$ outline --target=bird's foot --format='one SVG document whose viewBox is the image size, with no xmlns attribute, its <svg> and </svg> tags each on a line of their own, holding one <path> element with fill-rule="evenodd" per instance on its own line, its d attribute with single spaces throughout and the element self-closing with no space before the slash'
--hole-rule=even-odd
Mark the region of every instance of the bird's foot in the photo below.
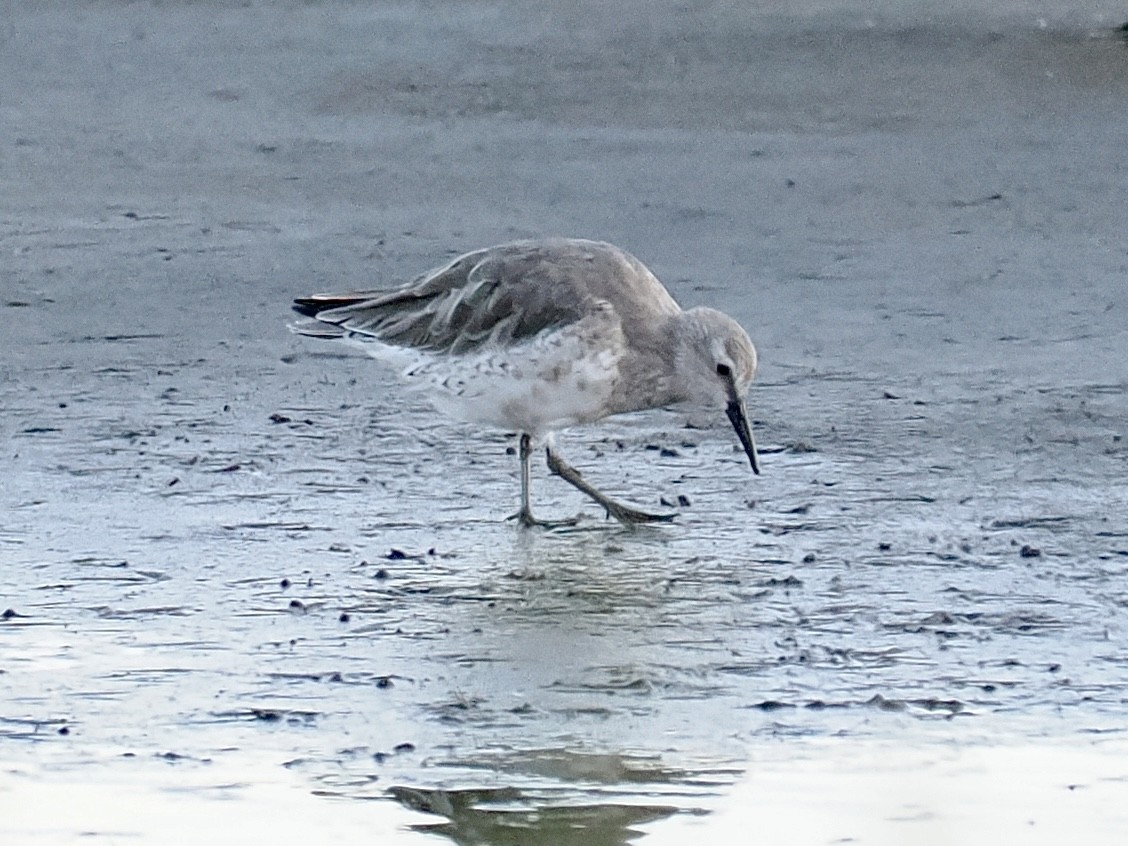
<svg viewBox="0 0 1128 846">
<path fill-rule="evenodd" d="M 575 526 L 578 522 L 578 518 L 570 518 L 558 520 L 542 520 L 534 516 L 531 511 L 523 509 L 508 517 L 507 520 L 515 520 L 522 528 L 539 528 L 548 530 Z"/>
<path fill-rule="evenodd" d="M 661 514 L 654 514 L 636 509 L 608 500 L 600 503 L 605 508 L 607 515 L 626 525 L 633 525 L 673 521 L 679 515 L 675 513 Z"/>
<path fill-rule="evenodd" d="M 548 468 L 551 473 L 565 480 L 603 507 L 609 517 L 613 517 L 621 523 L 631 525 L 660 522 L 669 522 L 676 518 L 677 514 L 654 514 L 641 511 L 614 501 L 583 479 L 581 473 L 565 461 L 549 446 L 546 450 Z"/>
</svg>

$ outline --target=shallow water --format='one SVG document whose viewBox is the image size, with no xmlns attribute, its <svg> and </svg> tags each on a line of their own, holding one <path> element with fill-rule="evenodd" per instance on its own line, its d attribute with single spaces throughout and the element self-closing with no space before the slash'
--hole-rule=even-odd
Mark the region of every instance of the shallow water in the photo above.
<svg viewBox="0 0 1128 846">
<path fill-rule="evenodd" d="M 19 492 L 6 531 L 5 601 L 14 613 L 0 627 L 0 648 L 11 693 L 1 722 L 9 794 L 52 805 L 60 783 L 149 784 L 157 767 L 155 808 L 186 792 L 192 804 L 227 798 L 284 806 L 283 787 L 331 799 L 388 799 L 447 820 L 413 825 L 466 843 L 508 842 L 515 828 L 544 843 L 620 842 L 672 820 L 716 809 L 749 776 L 760 797 L 759 756 L 831 742 L 868 750 L 896 772 L 881 750 L 901 741 L 927 761 L 973 746 L 1026 745 L 1045 739 L 1123 737 L 1125 537 L 1107 517 L 1126 506 L 1116 486 L 1095 495 L 1079 481 L 1031 479 L 1014 498 L 984 494 L 993 480 L 943 468 L 922 474 L 897 455 L 857 458 L 783 446 L 769 419 L 761 425 L 767 473 L 754 481 L 724 429 L 688 429 L 672 414 L 642 416 L 569 437 L 570 452 L 591 476 L 632 493 L 645 489 L 691 502 L 675 525 L 631 530 L 606 522 L 566 487 L 540 476 L 536 490 L 543 513 L 585 515 L 578 529 L 545 533 L 520 531 L 502 518 L 515 499 L 515 462 L 501 437 L 474 436 L 408 407 L 394 426 L 366 408 L 277 407 L 287 422 L 219 407 L 185 388 L 166 406 L 167 384 L 190 385 L 180 371 L 120 396 L 124 416 L 82 413 L 107 406 L 114 375 L 47 415 L 10 389 L 6 406 L 46 430 L 14 433 Z M 831 791 L 859 789 L 803 767 L 784 760 L 769 785 L 825 778 Z M 101 834 L 153 831 L 151 821 L 92 816 L 81 825 Z M 302 801 L 312 816 L 362 828 L 370 812 L 317 810 Z M 762 406 L 795 389 L 791 381 L 756 389 Z M 331 361 L 381 385 L 369 361 Z M 1082 777 L 1103 771 L 1109 757 L 1097 749 Z M 55 393 L 51 371 L 37 376 L 37 392 Z M 883 400 L 893 428 L 903 401 Z M 146 355 L 140 340 L 128 342 L 129 360 Z M 401 817 L 372 810 L 381 826 Z M 139 433 L 128 416 L 148 420 Z"/>
<path fill-rule="evenodd" d="M 637 33 L 602 27 L 594 10 L 569 17 L 579 62 L 551 36 L 560 87 L 545 87 L 535 18 L 492 6 L 459 6 L 459 38 L 417 6 L 312 6 L 270 18 L 278 38 L 247 39 L 263 21 L 253 7 L 107 5 L 72 16 L 23 10 L 3 34 L 5 72 L 39 95 L 15 102 L 14 167 L 0 203 L 3 475 L 0 479 L 0 839 L 23 843 L 234 838 L 553 843 L 740 841 L 750 827 L 781 841 L 1048 842 L 1066 829 L 1109 842 L 1126 827 L 1122 812 L 1128 553 L 1124 292 L 1119 43 L 1073 6 L 1039 29 L 1019 3 L 1001 17 L 905 23 L 896 8 L 865 22 L 834 6 L 829 18 L 721 15 L 687 30 L 680 11 Z M 296 294 L 404 279 L 462 249 L 542 230 L 610 237 L 642 256 L 686 305 L 708 301 L 740 318 L 760 346 L 764 367 L 749 399 L 765 470 L 754 478 L 722 415 L 637 414 L 563 436 L 561 451 L 601 489 L 645 508 L 679 510 L 672 525 L 625 530 L 538 467 L 533 497 L 543 517 L 583 515 L 575 530 L 524 533 L 503 518 L 517 506 L 515 439 L 442 420 L 368 359 L 286 334 L 287 302 Z M 701 79 L 729 99 L 746 94 L 750 77 L 766 88 L 757 108 L 740 113 L 695 96 Z M 790 100 L 795 52 L 819 67 L 803 109 Z M 570 107 L 539 118 L 527 112 L 536 93 Z M 721 33 L 764 49 L 717 54 Z M 369 59 L 400 68 L 382 88 Z M 858 99 L 842 98 L 838 73 L 853 79 Z M 673 56 L 639 77 L 632 62 Z M 869 62 L 839 67 L 838 46 Z M 942 96 L 919 80 L 930 73 L 947 82 Z M 498 68 L 534 74 L 527 90 Z M 1081 134 L 1084 162 L 1061 140 Z M 609 87 L 592 100 L 591 73 Z"/>
</svg>

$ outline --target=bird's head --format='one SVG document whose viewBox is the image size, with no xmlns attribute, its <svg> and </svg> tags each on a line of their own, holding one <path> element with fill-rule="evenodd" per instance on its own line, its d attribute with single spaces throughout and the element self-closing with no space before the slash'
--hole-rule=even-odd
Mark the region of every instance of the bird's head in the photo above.
<svg viewBox="0 0 1128 846">
<path fill-rule="evenodd" d="M 745 330 L 732 318 L 712 308 L 700 307 L 688 310 L 681 315 L 681 342 L 675 365 L 688 402 L 703 407 L 723 407 L 756 474 L 760 472 L 758 456 L 747 416 L 744 397 L 755 375 L 758 363 L 756 350 Z"/>
</svg>

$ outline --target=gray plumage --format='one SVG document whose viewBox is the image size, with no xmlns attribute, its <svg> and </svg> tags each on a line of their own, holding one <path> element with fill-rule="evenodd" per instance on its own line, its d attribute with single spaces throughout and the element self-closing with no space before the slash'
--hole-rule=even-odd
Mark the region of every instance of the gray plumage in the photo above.
<svg viewBox="0 0 1128 846">
<path fill-rule="evenodd" d="M 471 421 L 517 430 L 531 437 L 551 436 L 554 430 L 615 414 L 683 403 L 725 406 L 756 473 L 759 466 L 743 409 L 743 396 L 757 368 L 756 352 L 745 331 L 728 316 L 707 307 L 683 311 L 651 272 L 636 258 L 613 245 L 593 241 L 557 238 L 514 242 L 467 253 L 395 290 L 307 296 L 294 301 L 294 309 L 309 319 L 293 326 L 296 332 L 316 337 L 339 337 L 363 344 L 377 358 L 397 357 L 411 362 L 407 375 L 425 383 L 441 408 Z M 654 517 L 615 504 L 618 514 L 598 492 L 580 487 L 626 523 Z M 522 523 L 535 523 L 528 510 L 527 481 L 523 475 Z M 550 463 L 565 467 L 548 442 Z M 527 450 L 523 450 L 522 469 L 527 476 Z"/>
</svg>

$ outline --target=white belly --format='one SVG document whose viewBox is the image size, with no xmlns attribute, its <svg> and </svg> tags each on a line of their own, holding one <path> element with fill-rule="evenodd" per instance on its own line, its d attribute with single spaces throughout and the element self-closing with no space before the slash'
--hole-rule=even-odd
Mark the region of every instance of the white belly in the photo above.
<svg viewBox="0 0 1128 846">
<path fill-rule="evenodd" d="M 463 355 L 427 354 L 379 346 L 367 349 L 374 357 L 402 362 L 405 356 L 411 356 L 403 375 L 409 384 L 424 391 L 439 410 L 469 422 L 538 435 L 607 416 L 618 379 L 622 337 L 618 322 L 586 320 L 558 331 L 544 333 L 516 346 L 501 348 L 493 347 Z"/>
</svg>

